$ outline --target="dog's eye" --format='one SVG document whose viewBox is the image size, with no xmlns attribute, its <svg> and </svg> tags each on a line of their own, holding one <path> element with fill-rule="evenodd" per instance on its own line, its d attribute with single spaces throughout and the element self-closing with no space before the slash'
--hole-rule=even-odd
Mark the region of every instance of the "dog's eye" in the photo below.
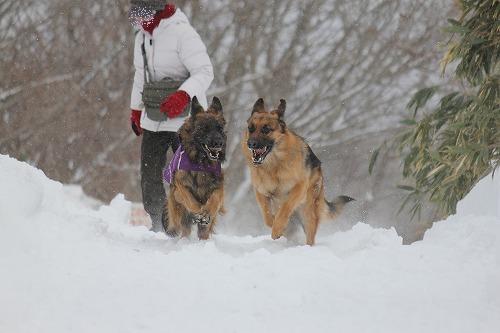
<svg viewBox="0 0 500 333">
<path fill-rule="evenodd" d="M 266 125 L 262 127 L 261 132 L 264 134 L 269 134 L 272 130 L 272 128 Z"/>
<path fill-rule="evenodd" d="M 249 126 L 248 129 L 249 133 L 251 133 L 255 132 L 256 129 L 255 124 L 254 126 L 253 124 Z"/>
</svg>

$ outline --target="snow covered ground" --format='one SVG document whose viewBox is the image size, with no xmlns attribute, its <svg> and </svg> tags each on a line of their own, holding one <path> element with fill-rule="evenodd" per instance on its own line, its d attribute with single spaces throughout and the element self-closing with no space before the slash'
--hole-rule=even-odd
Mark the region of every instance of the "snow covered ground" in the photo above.
<svg viewBox="0 0 500 333">
<path fill-rule="evenodd" d="M 74 190 L 46 178 L 43 172 L 0 154 L 0 332 L 347 332 L 500 332 L 500 177 L 484 179 L 460 205 L 458 214 L 436 224 L 426 235 L 423 241 L 404 247 L 394 230 L 375 229 L 365 224 L 358 224 L 350 231 L 331 234 L 320 233 L 317 246 L 308 247 L 283 239 L 273 242 L 268 234 L 258 237 L 241 237 L 219 234 L 208 241 L 167 239 L 144 228 L 128 225 L 130 203 L 118 195 L 109 206 L 95 207 L 95 203 L 85 200 Z"/>
</svg>

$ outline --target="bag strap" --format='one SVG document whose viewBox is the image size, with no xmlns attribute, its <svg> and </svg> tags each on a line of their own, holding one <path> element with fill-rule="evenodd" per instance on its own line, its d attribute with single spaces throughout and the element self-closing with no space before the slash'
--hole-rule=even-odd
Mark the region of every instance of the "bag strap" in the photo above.
<svg viewBox="0 0 500 333">
<path fill-rule="evenodd" d="M 141 47 L 142 54 L 143 58 L 144 68 L 144 81 L 145 83 L 149 83 L 150 81 L 150 76 L 149 67 L 147 61 L 146 53 L 145 48 L 145 35 L 143 32 L 143 41 Z"/>
</svg>

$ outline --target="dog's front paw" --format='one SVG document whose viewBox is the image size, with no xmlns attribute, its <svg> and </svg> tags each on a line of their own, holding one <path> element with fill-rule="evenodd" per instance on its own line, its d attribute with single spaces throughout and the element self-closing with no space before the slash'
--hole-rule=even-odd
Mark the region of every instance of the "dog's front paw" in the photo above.
<svg viewBox="0 0 500 333">
<path fill-rule="evenodd" d="M 273 227 L 271 236 L 273 240 L 279 239 L 283 234 L 283 231 L 282 230 L 278 230 L 278 228 Z"/>
<path fill-rule="evenodd" d="M 166 229 L 165 234 L 166 232 L 166 235 L 173 238 L 173 237 L 177 237 L 179 233 L 177 230 L 173 229 Z"/>
<path fill-rule="evenodd" d="M 207 225 L 210 223 L 211 219 L 209 214 L 205 213 L 200 213 L 202 214 L 194 214 L 194 219 L 193 217 L 194 224 Z"/>
</svg>

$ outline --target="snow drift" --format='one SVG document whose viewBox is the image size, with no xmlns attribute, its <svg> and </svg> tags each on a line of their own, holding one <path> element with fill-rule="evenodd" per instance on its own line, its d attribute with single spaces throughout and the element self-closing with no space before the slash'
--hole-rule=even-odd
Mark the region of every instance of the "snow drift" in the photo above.
<svg viewBox="0 0 500 333">
<path fill-rule="evenodd" d="M 130 204 L 118 195 L 109 205 L 95 208 L 62 184 L 47 179 L 41 171 L 0 154 L 0 332 L 302 332 L 306 331 L 323 332 L 498 332 L 500 328 L 500 177 L 483 179 L 469 196 L 460 203 L 458 214 L 434 225 L 422 241 L 404 247 L 394 230 L 376 229 L 360 222 L 350 231 L 331 234 L 319 233 L 317 247 L 308 247 L 283 239 L 272 241 L 269 235 L 241 237 L 219 234 L 208 241 L 171 239 L 128 224 Z"/>
</svg>

